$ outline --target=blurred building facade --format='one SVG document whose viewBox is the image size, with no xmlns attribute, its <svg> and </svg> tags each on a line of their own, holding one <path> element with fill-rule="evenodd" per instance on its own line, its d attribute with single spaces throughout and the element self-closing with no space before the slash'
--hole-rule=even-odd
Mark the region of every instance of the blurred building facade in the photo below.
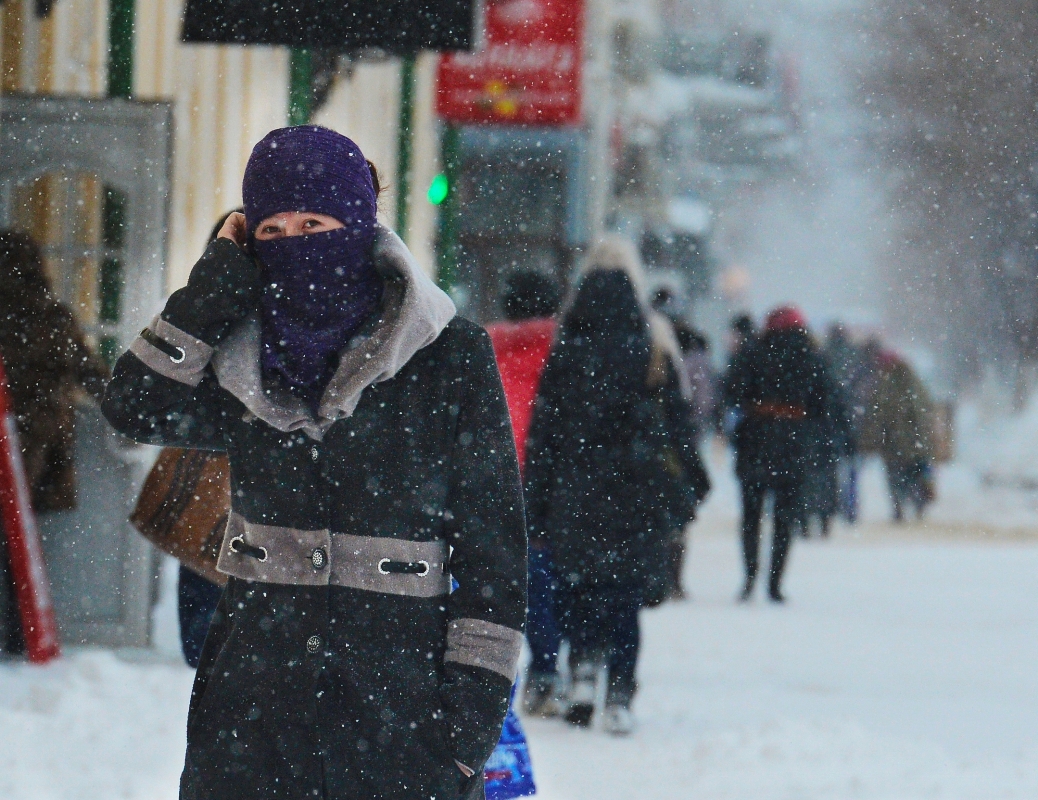
<svg viewBox="0 0 1038 800">
<path fill-rule="evenodd" d="M 240 203 L 241 174 L 252 147 L 267 131 L 287 124 L 290 62 L 287 47 L 182 44 L 180 37 L 184 0 L 137 0 L 133 18 L 133 98 L 140 100 L 160 100 L 172 103 L 174 122 L 173 168 L 169 206 L 168 289 L 183 284 L 217 216 Z M 105 97 L 108 84 L 110 5 L 106 0 L 60 0 L 46 5 L 33 0 L 7 0 L 0 8 L 3 93 Z M 383 174 L 388 190 L 381 201 L 387 224 L 394 223 L 401 59 L 385 57 L 340 62 L 326 100 L 313 119 L 353 138 Z M 417 60 L 413 133 L 414 149 L 411 208 L 406 238 L 422 265 L 432 270 L 435 212 L 424 200 L 425 187 L 437 171 L 438 148 L 432 108 L 432 79 L 436 56 L 428 53 Z M 36 223 L 35 231 L 46 242 L 47 232 Z"/>
<path fill-rule="evenodd" d="M 691 316 L 697 300 L 712 293 L 719 266 L 710 246 L 714 213 L 740 188 L 791 168 L 799 151 L 795 72 L 776 54 L 767 31 L 743 31 L 724 18 L 722 2 L 705 9 L 677 0 L 576 0 L 583 8 L 580 112 L 577 118 L 530 125 L 532 114 L 446 121 L 457 133 L 452 157 L 457 163 L 455 205 L 445 212 L 454 219 L 440 243 L 458 304 L 471 317 L 485 322 L 499 316 L 496 300 L 507 272 L 526 268 L 545 272 L 565 283 L 588 244 L 604 230 L 621 231 L 637 242 L 655 283 L 664 284 L 677 295 L 681 313 Z M 567 6 L 572 0 L 536 0 L 524 8 Z M 495 0 L 495 14 L 507 6 L 519 0 Z M 498 101 L 488 78 L 487 105 Z M 499 95 L 508 100 L 508 86 Z"/>
</svg>

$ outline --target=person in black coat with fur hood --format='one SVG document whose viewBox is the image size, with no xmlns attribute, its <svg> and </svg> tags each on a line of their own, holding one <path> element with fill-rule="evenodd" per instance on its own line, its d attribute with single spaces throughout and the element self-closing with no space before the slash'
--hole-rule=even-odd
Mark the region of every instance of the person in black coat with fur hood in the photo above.
<svg viewBox="0 0 1038 800">
<path fill-rule="evenodd" d="M 774 494 L 774 527 L 768 587 L 769 599 L 779 603 L 784 601 L 781 584 L 794 526 L 802 517 L 803 490 L 807 466 L 809 440 L 832 407 L 833 388 L 824 360 L 812 342 L 802 313 L 794 307 L 780 307 L 769 314 L 763 332 L 738 352 L 725 377 L 726 404 L 738 412 L 739 422 L 734 433 L 737 476 L 741 484 L 743 509 L 742 538 L 746 577 L 740 600 L 745 601 L 751 597 L 757 575 L 761 523 L 766 495 Z"/>
<path fill-rule="evenodd" d="M 689 467 L 701 469 L 691 427 L 681 439 L 669 435 L 666 408 L 683 406 L 674 375 L 656 379 L 655 370 L 673 371 L 669 359 L 654 360 L 648 310 L 642 300 L 640 263 L 632 243 L 620 237 L 609 237 L 591 249 L 581 278 L 565 306 L 554 345 L 543 374 L 526 449 L 525 484 L 530 537 L 542 539 L 552 551 L 558 584 L 556 603 L 563 634 L 570 644 L 570 667 L 573 678 L 566 719 L 576 725 L 589 725 L 593 714 L 596 676 L 604 658 L 608 675 L 605 728 L 620 735 L 632 730 L 630 706 L 636 689 L 635 673 L 639 644 L 638 614 L 653 586 L 666 581 L 666 544 L 674 522 L 673 488 L 682 491 L 666 473 L 663 461 L 668 443 Z M 691 519 L 694 498 L 688 497 L 681 514 Z M 662 389 L 673 394 L 660 403 Z M 677 415 L 687 423 L 687 408 Z"/>
<path fill-rule="evenodd" d="M 114 428 L 140 442 L 223 451 L 230 457 L 232 507 L 217 567 L 229 577 L 203 648 L 190 705 L 181 799 L 334 798 L 340 800 L 443 800 L 483 796 L 483 765 L 498 741 L 520 652 L 526 600 L 526 542 L 521 488 L 508 414 L 489 339 L 479 327 L 456 316 L 453 304 L 424 274 L 398 237 L 375 222 L 376 194 L 369 166 L 354 142 L 327 129 L 307 126 L 275 130 L 257 145 L 245 170 L 243 215 L 233 215 L 164 309 L 118 361 L 103 407 Z"/>
</svg>

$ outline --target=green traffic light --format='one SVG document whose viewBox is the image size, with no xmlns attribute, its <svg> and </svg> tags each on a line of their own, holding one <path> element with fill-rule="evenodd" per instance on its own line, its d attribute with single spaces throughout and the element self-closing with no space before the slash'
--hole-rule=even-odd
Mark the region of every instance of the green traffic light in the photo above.
<svg viewBox="0 0 1038 800">
<path fill-rule="evenodd" d="M 442 204 L 449 194 L 449 185 L 446 175 L 441 173 L 434 177 L 429 187 L 427 194 L 427 198 L 430 203 L 434 205 L 438 205 Z"/>
</svg>

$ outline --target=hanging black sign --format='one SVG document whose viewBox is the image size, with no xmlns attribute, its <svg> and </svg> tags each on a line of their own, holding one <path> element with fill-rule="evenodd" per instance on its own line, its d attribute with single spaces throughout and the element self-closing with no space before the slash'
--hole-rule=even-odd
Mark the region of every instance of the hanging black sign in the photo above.
<svg viewBox="0 0 1038 800">
<path fill-rule="evenodd" d="M 475 0 L 187 0 L 182 37 L 185 42 L 204 43 L 285 45 L 302 48 L 331 48 L 341 52 L 365 48 L 377 48 L 394 53 L 412 53 L 421 50 L 463 50 L 472 48 Z"/>
</svg>

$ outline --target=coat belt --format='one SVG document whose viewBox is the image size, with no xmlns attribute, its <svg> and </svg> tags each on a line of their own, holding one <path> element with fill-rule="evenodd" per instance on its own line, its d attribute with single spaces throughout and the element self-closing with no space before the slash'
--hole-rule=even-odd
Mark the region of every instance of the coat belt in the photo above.
<svg viewBox="0 0 1038 800">
<path fill-rule="evenodd" d="M 239 579 L 269 583 L 313 586 L 332 585 L 382 593 L 416 597 L 433 597 L 449 594 L 450 576 L 447 570 L 447 544 L 443 541 L 419 541 L 380 537 L 361 536 L 324 530 L 308 530 L 252 523 L 233 510 L 229 517 L 217 565 L 219 571 Z"/>
</svg>

